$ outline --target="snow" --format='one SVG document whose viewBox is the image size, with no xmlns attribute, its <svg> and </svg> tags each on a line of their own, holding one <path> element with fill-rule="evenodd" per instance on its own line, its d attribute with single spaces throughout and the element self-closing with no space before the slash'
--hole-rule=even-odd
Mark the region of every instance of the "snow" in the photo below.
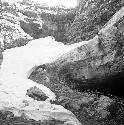
<svg viewBox="0 0 124 125">
<path fill-rule="evenodd" d="M 19 76 L 23 78 L 27 78 L 29 76 L 28 73 L 32 68 L 46 63 L 50 63 L 52 62 L 64 54 L 77 47 L 78 45 L 79 47 L 82 43 L 83 42 L 72 44 L 74 45 L 64 45 L 63 43 L 57 42 L 51 37 L 49 36 L 50 37 L 42 38 L 35 40 L 30 41 L 27 45 L 20 47 L 18 47 L 10 49 L 4 51 L 3 56 L 3 60 L 1 72 L 2 72 L 2 79 L 3 77 L 5 78 L 9 76 L 9 77 L 14 75 Z M 83 44 L 87 42 L 87 41 L 83 43 Z"/>
<path fill-rule="evenodd" d="M 31 1 L 36 1 L 36 2 L 41 4 L 44 3 L 49 6 L 54 6 L 61 5 L 69 8 L 70 7 L 75 7 L 77 3 L 77 0 L 41 0 L 43 1 L 39 0 L 33 0 Z"/>
<path fill-rule="evenodd" d="M 28 1 L 33 1 L 39 4 L 43 5 L 44 4 L 50 7 L 58 6 L 61 5 L 59 6 L 64 6 L 68 8 L 72 7 L 73 9 L 77 4 L 77 0 L 30 0 Z M 23 1 L 24 0 L 0 0 L 3 2 L 9 2 L 11 4 Z"/>
<path fill-rule="evenodd" d="M 65 45 L 62 43 L 55 41 L 50 35 L 49 37 L 38 39 L 30 41 L 27 45 L 21 47 L 17 47 L 3 51 L 3 60 L 0 72 L 0 76 L 1 76 L 0 80 L 2 84 L 6 90 L 8 93 L 8 91 L 13 93 L 17 96 L 22 96 L 22 99 L 26 94 L 28 88 L 35 86 L 39 88 L 48 96 L 50 100 L 55 100 L 56 96 L 50 89 L 45 86 L 41 84 L 38 84 L 34 82 L 29 79 L 28 78 L 33 71 L 33 68 L 46 63 L 50 63 L 54 61 L 58 58 L 62 56 L 63 54 L 67 53 L 77 47 L 81 45 L 86 43 L 88 41 L 84 42 L 76 43 L 72 45 Z"/>
<path fill-rule="evenodd" d="M 0 95 L 1 93 L 0 100 L 0 109 L 7 107 L 12 107 L 16 108 L 16 110 L 12 111 L 17 115 L 18 113 L 17 109 L 20 109 L 24 108 L 23 109 L 30 118 L 32 117 L 36 120 L 38 118 L 38 120 L 44 118 L 42 117 L 43 111 L 40 115 L 34 111 L 34 110 L 38 108 L 38 112 L 40 112 L 44 110 L 45 113 L 49 113 L 47 115 L 51 117 L 57 117 L 57 119 L 63 119 L 63 118 L 58 116 L 58 115 L 55 116 L 56 112 L 61 113 L 66 112 L 65 115 L 66 117 L 67 115 L 67 119 L 64 117 L 64 119 L 69 120 L 72 119 L 73 122 L 77 121 L 72 114 L 72 113 L 61 106 L 54 105 L 50 103 L 50 100 L 55 100 L 56 96 L 54 92 L 53 92 L 47 87 L 41 84 L 39 84 L 29 79 L 28 78 L 32 70 L 32 68 L 46 63 L 50 63 L 54 61 L 65 54 L 79 46 L 83 45 L 83 44 L 87 43 L 87 41 L 73 44 L 71 45 L 65 45 L 62 43 L 55 41 L 54 37 L 48 36 L 50 37 L 42 38 L 30 41 L 27 45 L 21 47 L 17 47 L 3 51 L 3 61 L 1 66 L 0 75 Z M 39 105 L 39 102 L 34 100 L 26 95 L 27 89 L 28 89 L 35 86 L 43 91 L 49 98 L 44 102 L 41 101 Z M 43 107 L 46 105 L 47 106 L 53 106 L 48 108 Z M 25 105 L 25 100 L 28 104 L 28 106 Z M 35 117 L 35 115 L 37 116 L 38 115 L 39 117 Z M 70 114 L 72 115 L 68 115 L 68 113 Z"/>
</svg>

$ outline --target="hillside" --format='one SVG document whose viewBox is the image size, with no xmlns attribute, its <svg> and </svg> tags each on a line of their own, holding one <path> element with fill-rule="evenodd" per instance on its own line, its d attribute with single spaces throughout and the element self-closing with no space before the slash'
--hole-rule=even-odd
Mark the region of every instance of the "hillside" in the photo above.
<svg viewBox="0 0 124 125">
<path fill-rule="evenodd" d="M 79 125 L 124 125 L 124 95 L 123 90 L 124 74 L 123 53 L 124 55 L 123 46 L 124 34 L 123 30 L 124 14 L 124 4 L 123 0 L 80 0 L 79 6 L 76 8 L 66 8 L 61 6 L 53 7 L 45 6 L 47 5 L 42 6 L 34 2 L 24 1 L 16 3 L 17 4 L 6 2 L 1 2 L 0 29 L 0 44 L 1 42 L 0 59 L 1 66 L 0 75 L 0 124 L 3 125 Z"/>
</svg>

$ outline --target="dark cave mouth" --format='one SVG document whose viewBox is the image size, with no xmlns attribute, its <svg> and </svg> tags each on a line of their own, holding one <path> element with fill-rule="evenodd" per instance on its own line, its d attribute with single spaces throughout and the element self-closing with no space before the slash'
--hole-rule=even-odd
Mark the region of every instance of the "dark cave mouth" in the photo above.
<svg viewBox="0 0 124 125">
<path fill-rule="evenodd" d="M 68 85 L 71 89 L 76 90 L 80 92 L 89 91 L 93 92 L 97 92 L 99 93 L 110 97 L 119 99 L 124 100 L 124 84 L 123 86 L 124 82 L 124 72 L 120 73 L 117 74 L 117 75 L 109 77 L 106 79 L 100 80 L 94 79 L 96 80 L 90 81 L 90 82 L 86 84 L 81 80 L 74 79 L 70 79 L 67 81 Z M 73 85 L 74 83 L 74 87 Z"/>
<path fill-rule="evenodd" d="M 115 99 L 119 99 L 124 100 L 124 84 L 123 86 L 124 82 L 124 72 L 121 72 L 116 75 L 109 77 L 105 79 L 99 79 L 101 80 L 96 79 L 90 80 L 88 82 L 77 79 L 75 79 L 71 78 L 71 74 L 69 73 L 65 74 L 67 75 L 64 75 L 64 81 L 66 81 L 67 86 L 72 89 L 75 90 L 79 91 L 80 92 L 85 92 L 83 91 L 88 92 L 86 91 L 90 92 L 90 91 L 92 92 L 101 94 Z M 62 76 L 61 74 L 59 77 L 63 82 Z M 35 75 L 38 73 L 34 72 Z M 38 69 L 42 67 L 38 67 L 37 69 Z"/>
</svg>

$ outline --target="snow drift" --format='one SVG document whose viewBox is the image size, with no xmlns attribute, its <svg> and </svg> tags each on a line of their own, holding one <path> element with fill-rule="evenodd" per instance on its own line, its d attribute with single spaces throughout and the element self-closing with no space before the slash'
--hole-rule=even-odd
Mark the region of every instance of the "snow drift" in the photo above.
<svg viewBox="0 0 124 125">
<path fill-rule="evenodd" d="M 56 99 L 56 95 L 50 89 L 45 86 L 41 84 L 36 83 L 29 79 L 28 78 L 35 68 L 33 68 L 43 64 L 52 62 L 54 61 L 66 53 L 83 44 L 87 43 L 87 41 L 85 42 L 76 43 L 72 45 L 65 45 L 61 43 L 56 42 L 53 38 L 49 36 L 50 37 L 44 38 L 43 38 L 31 41 L 26 45 L 21 47 L 18 47 L 6 50 L 3 53 L 3 61 L 1 67 L 0 74 L 1 72 L 0 85 L 0 95 L 1 93 L 0 102 L 0 108 L 2 109 L 6 109 L 6 108 L 13 112 L 16 115 L 21 115 L 22 111 L 30 118 L 32 118 L 36 120 L 43 120 L 49 118 L 53 118 L 68 122 L 70 122 L 76 125 L 79 125 L 80 123 L 75 117 L 72 112 L 71 112 L 67 110 L 63 107 L 59 105 L 54 105 L 50 103 L 50 100 L 54 100 Z M 45 101 L 41 101 L 39 102 L 33 99 L 26 95 L 27 89 L 28 89 L 35 86 L 44 92 L 48 97 Z M 63 116 L 60 115 L 63 114 Z"/>
</svg>

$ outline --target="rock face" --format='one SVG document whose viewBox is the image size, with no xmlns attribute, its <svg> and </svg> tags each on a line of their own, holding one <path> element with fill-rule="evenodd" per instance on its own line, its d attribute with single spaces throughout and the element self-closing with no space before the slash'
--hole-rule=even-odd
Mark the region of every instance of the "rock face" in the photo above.
<svg viewBox="0 0 124 125">
<path fill-rule="evenodd" d="M 52 69 L 54 69 L 56 69 L 56 74 L 54 70 L 54 74 L 53 76 L 57 75 L 60 81 L 66 80 L 67 78 L 70 80 L 82 80 L 83 85 L 84 84 L 86 83 L 87 85 L 89 81 L 90 84 L 90 80 L 94 80 L 96 79 L 101 81 L 107 77 L 111 76 L 123 71 L 123 60 L 122 56 L 123 54 L 123 34 L 122 30 L 123 24 L 123 16 L 124 8 L 123 8 L 113 15 L 113 16 L 99 32 L 94 38 L 88 41 L 88 43 L 81 46 L 76 49 L 75 49 L 64 55 L 52 63 L 53 64 L 46 64 L 46 68 L 47 66 L 48 65 L 48 69 L 51 73 Z M 71 82 L 67 84 L 71 85 Z"/>
<path fill-rule="evenodd" d="M 102 29 L 104 25 L 108 22 L 115 13 L 124 5 L 123 0 L 91 0 L 79 0 L 80 2 L 79 7 L 79 11 L 78 9 L 77 14 L 74 20 L 66 34 L 68 42 L 71 43 L 80 42 L 78 41 L 83 41 L 91 39 L 97 34 L 98 34 L 99 30 Z"/>
<path fill-rule="evenodd" d="M 4 124 L 1 119 L 7 121 L 7 125 L 9 120 L 12 119 L 10 112 L 14 112 L 12 113 L 19 117 L 26 125 L 31 124 L 47 124 L 53 119 L 56 121 L 62 121 L 56 124 L 71 124 L 99 125 L 124 125 L 124 120 L 123 116 L 124 112 L 124 106 L 119 102 L 111 98 L 98 93 L 84 92 L 80 92 L 88 88 L 99 88 L 103 85 L 103 81 L 107 79 L 116 77 L 120 72 L 123 78 L 123 22 L 124 12 L 123 1 L 112 1 L 108 0 L 104 1 L 95 1 L 94 4 L 89 0 L 87 1 L 81 2 L 81 6 L 73 23 L 72 17 L 67 25 L 67 30 L 71 24 L 71 28 L 66 32 L 68 32 L 67 37 L 70 41 L 75 44 L 70 45 L 66 45 L 57 42 L 50 37 L 42 39 L 42 44 L 39 41 L 36 47 L 35 45 L 38 40 L 30 41 L 26 46 L 7 50 L 3 54 L 4 57 L 8 52 L 13 53 L 12 57 L 8 54 L 7 60 L 9 60 L 7 64 L 9 65 L 7 68 L 5 64 L 4 67 L 5 71 L 3 70 L 4 74 L 3 79 L 0 84 L 1 89 L 0 94 L 5 96 L 0 96 L 0 106 L 1 110 L 4 110 L 1 114 L 6 117 L 0 119 L 1 125 Z M 29 30 L 28 34 L 33 36 L 36 32 L 35 31 L 39 30 L 39 25 L 34 30 L 32 27 L 32 18 L 29 19 L 29 16 L 34 17 L 37 17 L 36 13 L 39 11 L 28 12 L 24 10 L 24 11 L 19 11 L 22 18 L 21 19 L 18 12 L 19 21 L 24 23 L 18 23 L 23 28 L 23 32 Z M 46 29 L 45 31 L 54 30 L 56 31 L 56 25 L 52 25 L 49 20 L 44 24 Z M 29 120 L 23 120 L 24 114 L 27 117 L 35 120 L 33 122 Z M 79 30 L 84 30 L 80 32 L 82 38 L 77 34 Z M 82 41 L 82 39 L 87 39 L 90 41 Z M 39 24 L 33 20 L 33 24 Z M 39 120 L 45 123 L 35 122 Z M 112 89 L 112 84 L 108 87 Z M 1 20 L 6 19 L 2 16 Z M 19 59 L 26 60 L 24 61 L 19 61 Z M 60 28 L 62 24 L 60 19 L 60 25 Z M 75 24 L 78 30 L 74 28 Z M 79 25 L 84 27 L 80 29 Z M 63 30 L 60 30 L 60 36 Z M 40 45 L 42 45 L 42 49 L 37 49 L 41 47 Z M 38 61 L 36 60 L 42 60 L 42 63 Z M 35 37 L 39 38 L 40 34 Z M 16 63 L 14 59 L 18 59 Z M 81 22 L 80 19 L 85 19 Z M 54 34 L 54 31 L 49 33 Z M 35 7 L 33 5 L 30 9 Z M 84 31 L 85 26 L 87 30 Z M 65 28 L 63 33 L 65 35 Z M 18 58 L 13 57 L 17 55 Z M 42 33 L 41 36 L 45 37 Z M 58 37 L 55 35 L 57 39 L 61 36 Z M 30 19 L 31 23 L 28 23 Z M 36 51 L 34 53 L 34 47 Z M 5 85 L 1 84 L 5 82 Z M 106 90 L 106 84 L 104 89 Z M 5 100 L 6 97 L 9 100 Z M 50 100 L 56 100 L 51 102 Z M 9 114 L 5 111 L 9 111 Z M 51 123 L 55 125 L 55 122 Z M 90 17 L 93 16 L 92 20 Z M 21 5 L 19 9 L 21 10 Z M 92 26 L 95 24 L 94 28 Z M 77 41 L 80 43 L 75 43 Z M 10 103 L 5 103 L 7 101 Z M 10 104 L 8 109 L 8 104 Z M 24 55 L 22 52 L 23 49 Z M 23 67 L 26 65 L 26 68 Z M 72 33 L 70 36 L 70 32 Z M 86 34 L 82 33 L 86 32 Z M 87 32 L 89 33 L 87 36 Z M 12 61 L 10 64 L 10 60 Z M 20 65 L 21 67 L 19 71 Z M 29 87 L 33 87 L 33 89 Z M 32 98 L 28 97 L 31 96 Z M 17 100 L 19 101 L 12 101 Z"/>
<path fill-rule="evenodd" d="M 1 33 L 0 35 L 3 40 L 5 48 L 5 49 L 10 48 L 17 46 L 21 46 L 26 44 L 29 40 L 47 37 L 48 36 L 54 36 L 57 42 L 58 41 L 65 43 L 66 43 L 67 40 L 65 35 L 66 31 L 67 30 L 74 19 L 75 15 L 75 9 L 61 8 L 49 7 L 43 6 L 43 7 L 35 2 L 28 1 L 26 2 L 22 1 L 15 3 L 17 4 L 12 4 L 11 1 L 8 3 L 4 1 L 4 2 L 1 3 L 1 7 L 0 24 Z"/>
<path fill-rule="evenodd" d="M 22 20 L 20 20 L 20 26 L 24 31 L 25 32 L 31 36 L 36 39 L 38 38 L 38 34 L 41 33 L 42 35 L 42 23 L 41 26 L 39 22 L 37 23 L 32 23 L 34 22 L 30 23 L 25 22 Z"/>
<path fill-rule="evenodd" d="M 0 36 L 3 50 L 4 49 L 8 49 L 13 47 L 25 45 L 27 43 L 28 43 L 29 40 L 32 40 L 32 37 L 26 33 L 22 30 L 19 24 L 17 12 L 15 12 L 15 14 L 13 9 L 9 11 L 7 8 L 3 8 L 2 13 L 2 19 L 0 19 Z"/>
</svg>

